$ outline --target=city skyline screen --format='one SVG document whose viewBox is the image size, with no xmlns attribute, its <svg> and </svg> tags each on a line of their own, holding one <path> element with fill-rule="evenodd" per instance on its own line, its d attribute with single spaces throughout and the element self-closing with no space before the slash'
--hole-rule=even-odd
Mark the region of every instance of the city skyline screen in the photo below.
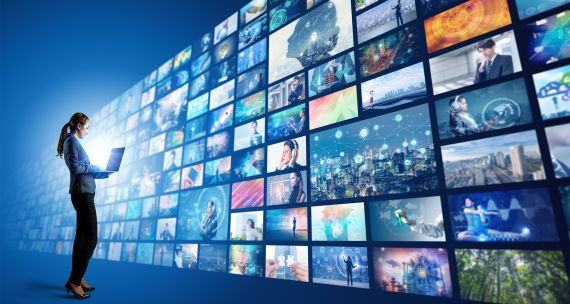
<svg viewBox="0 0 570 304">
<path fill-rule="evenodd" d="M 530 292 L 538 302 L 569 302 L 568 266 L 570 224 L 557 212 L 570 213 L 568 205 L 561 202 L 570 182 L 568 125 L 570 104 L 568 45 L 560 42 L 561 24 L 549 28 L 544 39 L 524 39 L 546 33 L 541 24 L 568 19 L 567 1 L 548 1 L 540 10 L 525 0 L 414 1 L 314 0 L 287 1 L 253 0 L 182 49 L 96 113 L 89 113 L 91 128 L 89 138 L 81 141 L 93 164 L 105 167 L 111 148 L 126 147 L 119 172 L 97 182 L 98 243 L 94 259 L 162 266 L 368 289 L 378 293 L 397 293 L 491 302 L 503 301 L 522 287 L 512 282 L 499 286 L 499 272 L 525 280 L 538 260 L 558 268 L 541 274 L 541 293 Z M 25 169 L 50 177 L 48 183 L 23 178 L 15 194 L 22 201 L 16 218 L 6 226 L 6 235 L 17 249 L 71 256 L 76 217 L 69 201 L 68 170 L 62 160 L 55 158 L 55 144 L 44 151 L 43 158 Z M 497 274 L 478 270 L 483 263 L 501 264 Z M 433 90 L 434 79 L 447 90 Z M 485 282 L 487 288 L 478 288 L 476 282 Z M 502 33 L 515 33 L 501 41 Z"/>
</svg>

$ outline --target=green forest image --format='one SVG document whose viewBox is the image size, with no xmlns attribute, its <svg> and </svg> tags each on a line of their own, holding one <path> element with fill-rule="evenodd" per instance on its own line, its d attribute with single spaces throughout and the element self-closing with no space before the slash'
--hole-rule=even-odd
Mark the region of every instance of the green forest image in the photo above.
<svg viewBox="0 0 570 304">
<path fill-rule="evenodd" d="M 558 251 L 497 250 L 479 249 L 458 249 L 456 252 L 461 298 L 467 300 L 501 303 L 570 303 L 570 292 L 568 284 L 568 278 L 564 270 L 565 269 L 562 252 Z"/>
</svg>

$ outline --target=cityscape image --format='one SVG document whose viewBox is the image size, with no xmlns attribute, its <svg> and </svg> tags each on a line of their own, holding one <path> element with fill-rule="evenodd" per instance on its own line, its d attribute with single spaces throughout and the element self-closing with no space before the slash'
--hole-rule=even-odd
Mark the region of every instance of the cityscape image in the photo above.
<svg viewBox="0 0 570 304">
<path fill-rule="evenodd" d="M 311 196 L 313 201 L 328 200 L 356 197 L 378 196 L 386 194 L 424 191 L 436 188 L 438 184 L 435 174 L 437 167 L 435 159 L 430 120 L 427 105 L 422 105 L 378 117 L 334 128 L 312 135 L 310 139 L 312 148 L 310 157 L 311 187 Z"/>
<path fill-rule="evenodd" d="M 386 109 L 395 106 L 423 99 L 427 97 L 426 85 L 423 64 L 421 62 L 416 64 L 370 80 L 361 84 L 361 93 L 363 102 L 362 106 L 364 110 L 379 109 Z"/>
<path fill-rule="evenodd" d="M 535 131 L 526 131 L 517 133 L 450 145 L 441 147 L 446 183 L 447 187 L 452 188 L 521 182 L 525 181 L 542 180 L 546 178 Z"/>
</svg>

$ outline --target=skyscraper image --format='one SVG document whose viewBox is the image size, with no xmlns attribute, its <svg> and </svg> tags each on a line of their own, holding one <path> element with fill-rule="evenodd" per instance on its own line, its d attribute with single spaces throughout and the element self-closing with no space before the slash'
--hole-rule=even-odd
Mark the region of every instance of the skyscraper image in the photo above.
<svg viewBox="0 0 570 304">
<path fill-rule="evenodd" d="M 511 161 L 512 172 L 514 176 L 518 181 L 522 181 L 526 177 L 527 171 L 527 164 L 524 152 L 524 148 L 521 144 L 517 144 L 509 147 L 509 154 Z"/>
</svg>

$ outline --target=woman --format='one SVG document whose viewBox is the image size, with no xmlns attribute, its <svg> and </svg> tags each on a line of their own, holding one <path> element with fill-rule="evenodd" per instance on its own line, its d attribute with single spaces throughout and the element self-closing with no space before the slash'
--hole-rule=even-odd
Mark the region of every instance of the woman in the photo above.
<svg viewBox="0 0 570 304">
<path fill-rule="evenodd" d="M 251 240 L 255 241 L 260 240 L 262 239 L 261 235 L 255 228 L 255 224 L 253 220 L 252 219 L 248 219 L 245 224 L 244 228 L 245 240 L 249 241 Z"/>
<path fill-rule="evenodd" d="M 69 191 L 73 206 L 76 211 L 76 234 L 73 247 L 72 262 L 72 268 L 68 282 L 64 285 L 68 295 L 70 291 L 76 298 L 85 299 L 91 296 L 85 292 L 93 291 L 96 287 L 91 287 L 83 277 L 86 271 L 90 259 L 97 244 L 97 220 L 94 202 L 95 190 L 95 178 L 107 178 L 110 173 L 102 172 L 100 168 L 91 164 L 86 153 L 78 139 L 83 139 L 88 135 L 90 125 L 89 118 L 84 114 L 79 112 L 74 114 L 62 128 L 57 148 L 57 156 L 64 159 L 70 173 L 70 186 Z"/>
<path fill-rule="evenodd" d="M 463 213 L 467 221 L 467 230 L 457 233 L 457 239 L 465 241 L 485 241 L 490 237 L 496 239 L 496 238 L 523 239 L 530 237 L 530 232 L 527 228 L 522 230 L 521 233 L 501 231 L 487 227 L 490 221 L 490 216 L 500 216 L 499 211 L 494 211 L 484 210 L 481 205 L 476 205 L 470 198 L 466 198 L 464 207 L 463 208 Z"/>
<path fill-rule="evenodd" d="M 301 172 L 297 171 L 298 172 L 294 172 L 290 173 L 290 177 L 291 192 L 288 201 L 289 204 L 300 203 L 305 201 L 306 195 L 303 188 L 303 181 L 302 177 Z"/>
<path fill-rule="evenodd" d="M 280 171 L 293 168 L 294 170 L 302 166 L 297 163 L 298 154 L 299 146 L 296 140 L 288 140 L 284 142 L 282 154 L 279 165 L 275 169 L 276 171 Z"/>
<path fill-rule="evenodd" d="M 490 129 L 497 124 L 495 119 L 491 120 L 487 123 L 480 126 L 472 114 L 468 112 L 468 106 L 466 98 L 463 96 L 459 95 L 449 100 L 449 109 L 450 113 L 449 122 L 450 131 L 457 137 L 460 136 L 476 134 L 488 131 Z"/>
</svg>

